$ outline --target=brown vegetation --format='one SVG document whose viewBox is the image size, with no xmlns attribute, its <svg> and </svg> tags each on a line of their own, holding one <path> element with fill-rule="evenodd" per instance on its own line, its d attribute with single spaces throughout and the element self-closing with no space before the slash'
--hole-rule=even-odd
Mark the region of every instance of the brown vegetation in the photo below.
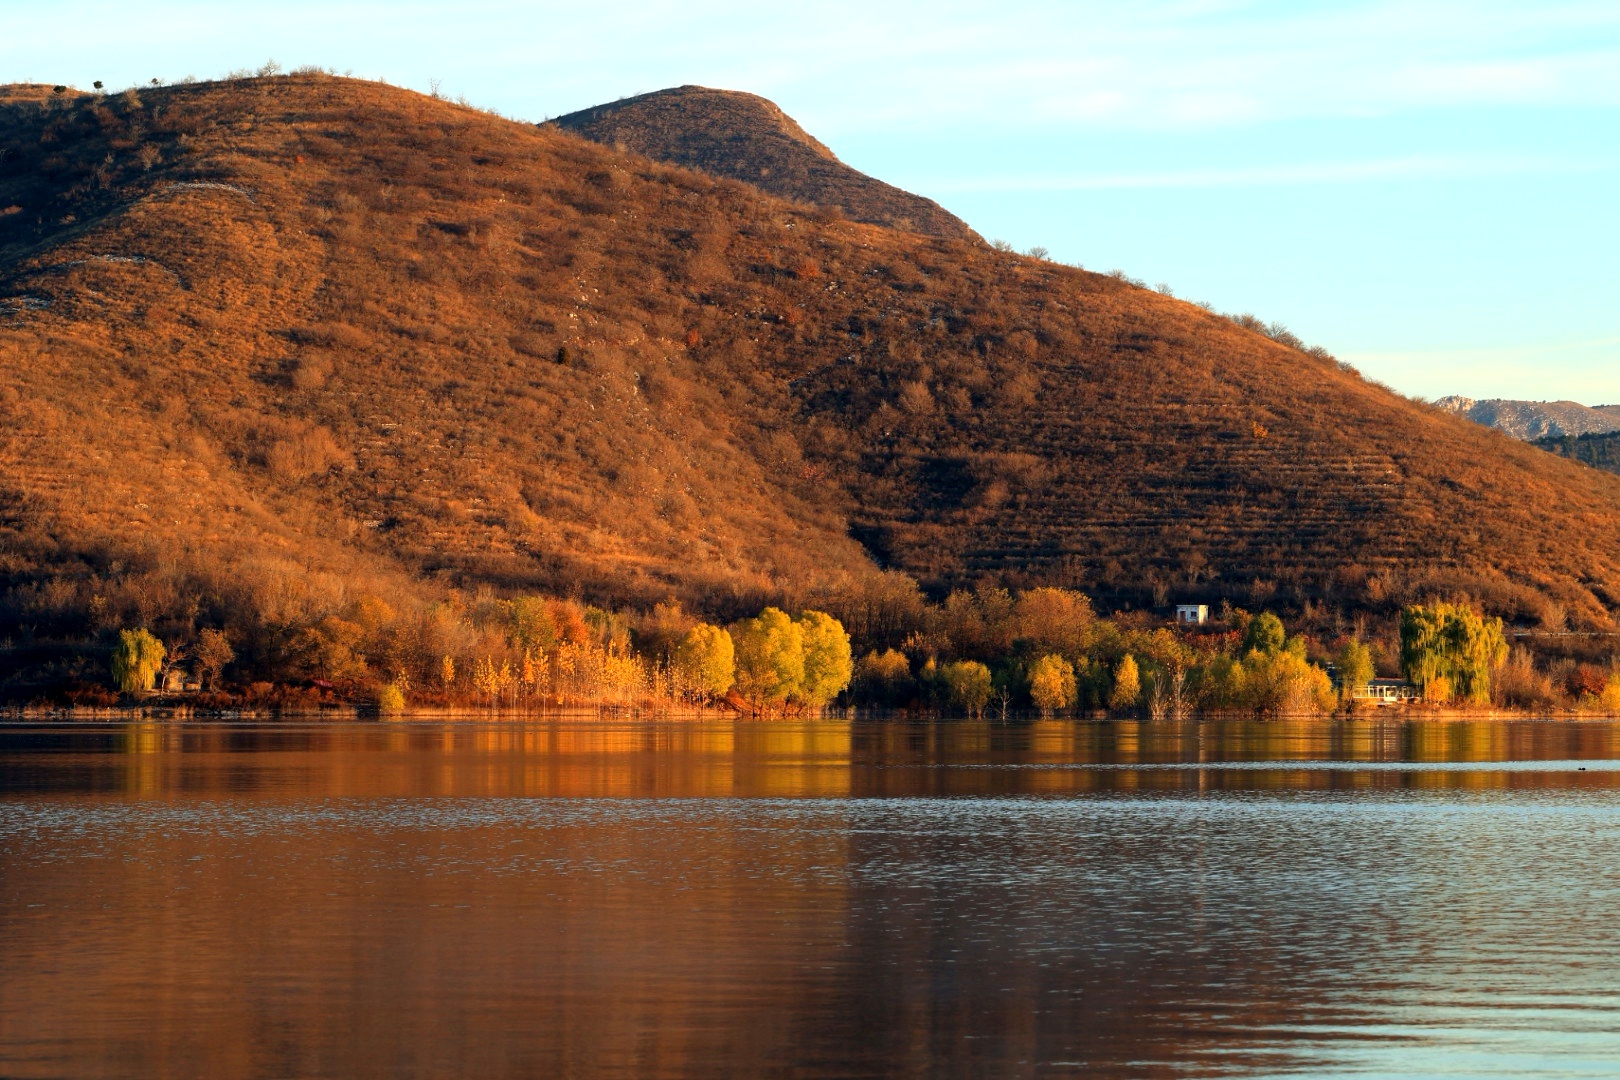
<svg viewBox="0 0 1620 1080">
<path fill-rule="evenodd" d="M 574 112 L 548 122 L 604 145 L 717 176 L 737 179 L 776 196 L 807 203 L 858 222 L 887 226 L 932 236 L 978 242 L 979 238 L 967 225 L 934 202 L 849 168 L 772 102 L 752 94 L 684 85 Z M 808 257 L 793 269 L 802 276 L 819 277 L 819 263 Z"/>
<path fill-rule="evenodd" d="M 952 239 L 864 225 L 724 180 L 378 84 L 300 73 L 98 96 L 24 86 L 0 94 L 0 488 L 0 646 L 29 680 L 90 679 L 119 629 L 146 626 L 174 645 L 225 627 L 244 673 L 270 675 L 364 640 L 360 598 L 372 595 L 425 636 L 497 634 L 481 607 L 516 592 L 544 592 L 637 611 L 669 598 L 722 622 L 771 604 L 833 611 L 862 648 L 896 646 L 916 628 L 917 580 L 936 594 L 976 583 L 1077 588 L 1108 610 L 1187 598 L 1384 615 L 1431 593 L 1470 599 L 1521 625 L 1606 627 L 1620 598 L 1620 483 L 1398 397 L 1331 362 L 1127 282 Z M 419 645 L 423 666 L 453 650 Z"/>
</svg>

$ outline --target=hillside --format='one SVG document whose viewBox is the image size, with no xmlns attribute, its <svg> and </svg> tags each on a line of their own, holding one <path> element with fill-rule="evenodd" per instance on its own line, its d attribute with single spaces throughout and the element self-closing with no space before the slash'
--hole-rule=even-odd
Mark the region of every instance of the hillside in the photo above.
<svg viewBox="0 0 1620 1080">
<path fill-rule="evenodd" d="M 1531 441 L 1549 437 L 1576 436 L 1620 430 L 1620 405 L 1587 406 L 1571 401 L 1542 402 L 1501 399 L 1476 400 L 1464 397 L 1452 396 L 1436 400 L 1436 406 L 1483 425 L 1497 429 L 1517 439 Z"/>
<path fill-rule="evenodd" d="M 980 238 L 967 225 L 934 202 L 861 173 L 840 162 L 829 149 L 808 134 L 773 103 L 755 95 L 696 86 L 685 86 L 649 93 L 558 117 L 548 122 L 615 149 L 633 152 L 665 162 L 743 181 L 770 194 L 834 210 L 855 221 L 891 227 L 938 237 L 976 241 Z"/>
<path fill-rule="evenodd" d="M 1620 432 L 1607 432 L 1575 436 L 1555 436 L 1536 439 L 1534 445 L 1548 451 L 1612 473 L 1620 473 Z"/>
<path fill-rule="evenodd" d="M 544 590 L 627 606 L 674 598 L 723 618 L 768 601 L 821 604 L 870 629 L 910 593 L 899 569 L 933 590 L 982 583 L 1071 585 L 1111 608 L 1198 599 L 1382 611 L 1434 593 L 1464 594 L 1515 620 L 1608 625 L 1620 597 L 1620 481 L 1399 397 L 1331 361 L 1297 352 L 1192 305 L 1114 279 L 965 242 L 836 219 L 745 185 L 371 82 L 303 75 L 160 88 L 110 97 L 15 88 L 0 98 L 0 419 L 0 634 L 37 642 L 143 623 L 234 625 L 268 655 L 305 627 L 375 594 L 417 619 L 425 657 L 450 630 L 437 611 L 474 609 L 507 590 Z"/>
</svg>

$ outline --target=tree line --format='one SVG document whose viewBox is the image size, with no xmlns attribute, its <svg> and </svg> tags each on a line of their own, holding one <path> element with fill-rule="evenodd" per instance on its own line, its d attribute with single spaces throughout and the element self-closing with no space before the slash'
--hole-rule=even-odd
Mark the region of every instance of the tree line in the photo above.
<svg viewBox="0 0 1620 1080">
<path fill-rule="evenodd" d="M 1382 664 L 1410 681 L 1414 695 L 1433 704 L 1513 704 L 1502 691 L 1523 682 L 1500 622 L 1462 603 L 1411 605 L 1400 616 L 1398 653 L 1349 634 L 1327 645 L 1287 629 L 1278 614 L 1231 609 L 1214 625 L 1183 628 L 1098 616 L 1084 594 L 1047 586 L 1018 592 L 996 589 L 952 593 L 896 643 L 857 651 L 843 621 L 825 611 L 805 609 L 795 616 L 774 605 L 726 625 L 703 621 L 672 601 L 643 612 L 616 611 L 545 596 L 483 597 L 469 611 L 442 604 L 408 617 L 376 597 L 363 594 L 342 611 L 290 632 L 278 656 L 281 682 L 231 680 L 238 657 L 225 631 L 204 627 L 191 641 L 166 643 L 145 628 L 125 628 L 111 650 L 109 673 L 118 690 L 138 696 L 150 692 L 172 665 L 183 668 L 182 683 L 205 695 L 294 705 L 316 699 L 370 700 L 386 712 L 414 706 L 474 706 L 517 709 L 587 705 L 692 708 L 723 706 L 758 715 L 814 714 L 831 705 L 943 715 L 1134 714 L 1173 720 L 1211 711 L 1267 715 L 1324 713 L 1352 705 Z M 1587 672 L 1574 706 L 1620 713 L 1620 670 Z"/>
</svg>

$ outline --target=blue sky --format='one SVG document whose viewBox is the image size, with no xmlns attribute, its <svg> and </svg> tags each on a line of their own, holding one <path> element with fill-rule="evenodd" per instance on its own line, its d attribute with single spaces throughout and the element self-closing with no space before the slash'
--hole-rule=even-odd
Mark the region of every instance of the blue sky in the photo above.
<svg viewBox="0 0 1620 1080">
<path fill-rule="evenodd" d="M 1620 401 L 1620 3 L 1606 2 L 1246 2 L 1155 0 L 1113 3 L 834 2 L 779 5 L 632 0 L 606 5 L 507 2 L 161 2 L 63 0 L 49 5 L 6 0 L 0 79 L 121 85 L 279 63 L 319 65 L 426 91 L 435 79 L 445 94 L 534 121 L 621 96 L 692 82 L 769 96 L 853 166 L 941 201 L 984 234 L 1094 269 L 1119 269 L 1185 297 L 1278 321 L 1406 394 Z"/>
</svg>

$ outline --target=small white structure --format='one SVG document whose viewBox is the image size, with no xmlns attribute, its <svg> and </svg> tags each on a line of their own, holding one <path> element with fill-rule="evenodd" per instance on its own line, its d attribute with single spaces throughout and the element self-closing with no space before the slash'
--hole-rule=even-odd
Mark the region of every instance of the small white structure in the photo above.
<svg viewBox="0 0 1620 1080">
<path fill-rule="evenodd" d="M 1417 700 L 1419 696 L 1418 688 L 1414 684 L 1398 679 L 1375 679 L 1362 686 L 1355 687 L 1352 693 L 1352 700 L 1372 702 L 1379 705 L 1404 703 Z"/>
<path fill-rule="evenodd" d="M 1178 624 L 1187 625 L 1203 625 L 1208 619 L 1208 605 L 1196 604 L 1181 604 L 1176 607 L 1176 620 Z"/>
</svg>

